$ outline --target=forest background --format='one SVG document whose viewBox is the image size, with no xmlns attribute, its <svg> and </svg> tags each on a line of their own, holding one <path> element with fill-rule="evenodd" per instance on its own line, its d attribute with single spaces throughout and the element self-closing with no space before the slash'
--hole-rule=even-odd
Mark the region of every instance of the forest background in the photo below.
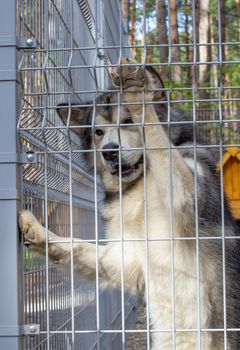
<svg viewBox="0 0 240 350">
<path fill-rule="evenodd" d="M 219 94 L 220 94 L 225 119 L 239 118 L 240 104 L 240 0 L 145 0 L 121 0 L 122 10 L 130 36 L 130 41 L 134 58 L 139 62 L 143 62 L 147 64 L 153 64 L 159 71 L 166 87 L 170 89 L 173 99 L 192 101 L 192 88 L 195 87 L 195 96 L 197 103 L 197 107 L 215 111 L 219 108 Z M 239 123 L 233 123 L 232 130 L 236 133 L 239 129 Z"/>
</svg>

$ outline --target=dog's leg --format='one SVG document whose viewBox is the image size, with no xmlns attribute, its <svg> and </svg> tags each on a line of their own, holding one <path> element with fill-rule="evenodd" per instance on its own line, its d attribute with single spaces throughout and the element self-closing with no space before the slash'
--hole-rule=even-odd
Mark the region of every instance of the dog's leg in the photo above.
<svg viewBox="0 0 240 350">
<path fill-rule="evenodd" d="M 99 277 L 102 285 L 119 288 L 121 285 L 121 266 L 124 266 L 124 287 L 133 292 L 137 292 L 141 286 L 143 280 L 140 262 L 135 255 L 135 250 L 132 244 L 124 245 L 124 264 L 121 264 L 121 245 L 118 243 L 114 243 L 103 246 L 98 246 L 83 241 L 79 243 L 73 243 L 73 248 L 69 238 L 65 238 L 58 236 L 50 231 L 48 231 L 48 256 L 51 261 L 63 268 L 70 268 L 71 264 L 71 249 L 73 249 L 73 262 L 75 271 L 83 277 L 93 280 L 96 280 L 96 265 L 98 264 Z M 30 243 L 30 249 L 34 252 L 45 257 L 46 251 L 46 229 L 42 226 L 31 212 L 27 211 L 22 211 L 19 216 L 19 225 L 25 240 Z M 96 249 L 98 249 L 98 261 L 96 261 Z"/>
<path fill-rule="evenodd" d="M 148 169 L 160 191 L 160 195 L 164 201 L 166 198 L 166 207 L 170 207 L 170 199 L 168 186 L 169 182 L 170 173 L 169 169 L 170 165 L 170 155 L 169 150 L 171 146 L 169 139 L 161 125 L 159 125 L 159 119 L 153 104 L 150 103 L 157 100 L 165 100 L 165 96 L 161 89 L 163 87 L 161 79 L 156 71 L 149 68 L 145 68 L 140 65 L 133 66 L 134 62 L 123 57 L 121 71 L 117 68 L 111 72 L 113 84 L 119 86 L 121 81 L 123 89 L 122 101 L 127 103 L 134 122 L 139 123 L 144 125 L 143 129 L 148 165 Z M 172 188 L 173 209 L 185 208 L 187 202 L 193 209 L 194 199 L 193 190 L 194 192 L 194 177 L 190 168 L 185 163 L 180 153 L 177 149 L 171 148 L 171 166 Z M 193 160 L 190 160 L 192 166 L 194 166 Z M 154 125 L 146 125 L 149 123 L 154 123 Z"/>
<path fill-rule="evenodd" d="M 173 148 L 169 150 L 171 146 L 170 141 L 161 125 L 152 126 L 147 124 L 144 129 L 146 146 L 147 150 L 147 154 L 148 168 L 154 179 L 160 191 L 161 198 L 166 200 L 166 207 L 170 206 L 169 198 L 170 199 L 168 186 L 170 186 L 169 178 L 171 176 L 172 186 L 172 201 L 173 209 L 176 210 L 186 206 L 186 202 L 193 210 L 194 190 L 194 177 L 192 171 L 185 163 L 179 151 Z M 158 119 L 153 105 L 147 105 L 145 112 L 145 123 L 158 123 Z M 170 173 L 169 169 L 171 169 L 171 174 Z"/>
<path fill-rule="evenodd" d="M 172 201 L 173 210 L 176 210 L 175 214 L 183 208 L 192 210 L 193 214 L 194 202 L 194 178 L 192 170 L 188 167 L 179 151 L 175 148 L 170 148 L 172 145 L 161 124 L 159 126 L 159 120 L 155 110 L 154 105 L 146 104 L 144 114 L 141 107 L 143 106 L 138 107 L 129 105 L 128 107 L 135 122 L 138 123 L 142 123 L 143 114 L 144 116 L 144 126 L 143 130 L 145 142 L 147 161 L 147 167 L 148 171 L 153 177 L 155 183 L 159 190 L 162 201 L 165 201 L 165 207 L 170 209 L 170 177 L 171 175 Z M 139 93 L 125 92 L 124 101 L 131 102 Z M 190 159 L 192 166 L 194 166 L 194 160 Z M 146 93 L 146 100 L 149 101 L 149 97 Z M 198 165 L 196 170 L 200 170 L 200 165 Z"/>
</svg>

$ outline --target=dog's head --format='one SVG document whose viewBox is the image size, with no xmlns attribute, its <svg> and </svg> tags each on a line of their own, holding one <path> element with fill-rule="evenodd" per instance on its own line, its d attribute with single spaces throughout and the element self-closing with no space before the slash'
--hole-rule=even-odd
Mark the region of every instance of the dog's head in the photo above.
<svg viewBox="0 0 240 350">
<path fill-rule="evenodd" d="M 147 111 L 142 102 L 143 94 L 149 102 L 149 100 L 160 100 L 164 99 L 163 84 L 157 72 L 152 67 L 144 69 L 133 64 L 128 60 L 124 60 L 125 65 L 121 67 L 121 72 L 117 69 L 110 72 L 113 83 L 116 87 L 122 87 L 122 93 L 107 93 L 97 98 L 94 104 L 97 108 L 93 108 L 93 102 L 83 107 L 74 105 L 62 104 L 58 106 L 57 111 L 63 121 L 66 125 L 75 126 L 72 130 L 80 136 L 83 149 L 88 150 L 96 150 L 95 157 L 98 172 L 102 178 L 106 189 L 109 191 L 119 191 L 119 178 L 125 187 L 140 178 L 143 173 L 143 158 L 144 134 L 142 124 L 136 121 L 142 121 L 142 117 Z M 88 158 L 93 165 L 94 152 L 88 152 L 88 157 L 91 153 L 92 156 Z M 138 106 L 133 103 L 139 102 Z"/>
</svg>

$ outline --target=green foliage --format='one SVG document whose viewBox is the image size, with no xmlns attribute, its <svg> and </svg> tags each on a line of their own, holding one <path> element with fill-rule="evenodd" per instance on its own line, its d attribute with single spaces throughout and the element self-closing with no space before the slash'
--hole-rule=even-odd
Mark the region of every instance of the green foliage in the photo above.
<svg viewBox="0 0 240 350">
<path fill-rule="evenodd" d="M 222 49 L 225 53 L 225 60 L 231 63 L 223 64 L 222 69 L 222 75 L 227 86 L 239 86 L 240 76 L 240 67 L 239 63 L 240 51 L 240 45 L 236 43 L 240 41 L 240 16 L 235 0 L 226 0 L 224 4 L 225 8 L 221 9 L 226 26 L 222 28 L 219 21 L 218 0 L 211 0 L 209 3 L 209 17 L 211 25 L 210 31 L 214 45 L 209 46 L 208 62 L 216 62 L 214 69 L 214 64 L 209 65 L 209 69 L 206 72 L 206 78 L 202 83 L 198 82 L 202 87 L 215 86 L 219 81 L 219 49 L 218 44 L 220 39 L 219 32 L 225 33 L 226 41 L 234 44 L 223 45 Z M 194 37 L 193 32 L 194 28 L 193 19 L 193 11 L 192 4 L 196 3 L 189 0 L 177 0 L 178 36 L 179 43 L 183 45 L 179 48 L 180 55 L 181 71 L 182 71 L 180 84 L 172 80 L 172 87 L 184 88 L 192 86 L 193 80 L 193 74 L 192 70 L 193 62 L 193 47 Z M 155 47 L 149 48 L 149 45 L 156 45 L 156 0 L 146 0 L 145 3 L 141 0 L 136 0 L 136 45 L 142 45 L 143 39 L 143 35 L 144 15 L 146 26 L 146 35 L 144 39 L 147 45 L 147 63 L 162 63 L 160 59 L 159 49 Z M 141 63 L 143 55 L 143 48 L 136 49 L 136 58 Z M 165 1 L 166 9 L 166 13 L 168 14 L 169 1 Z M 168 16 L 165 19 L 167 27 L 169 33 L 169 21 Z M 165 72 L 165 77 L 169 77 L 169 72 Z M 167 71 L 168 67 L 161 69 Z M 210 36 L 208 41 L 210 44 Z M 197 53 L 199 49 L 197 46 Z"/>
</svg>

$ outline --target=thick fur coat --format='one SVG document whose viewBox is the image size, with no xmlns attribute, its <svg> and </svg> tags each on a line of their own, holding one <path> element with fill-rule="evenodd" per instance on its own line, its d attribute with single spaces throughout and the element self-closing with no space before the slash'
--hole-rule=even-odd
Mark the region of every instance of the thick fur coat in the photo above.
<svg viewBox="0 0 240 350">
<path fill-rule="evenodd" d="M 75 126 L 74 131 L 81 137 L 83 149 L 95 149 L 97 169 L 105 189 L 105 198 L 102 204 L 101 213 L 106 222 L 106 236 L 110 241 L 107 245 L 99 246 L 98 257 L 99 276 L 103 286 L 122 288 L 122 282 L 126 290 L 136 294 L 143 294 L 146 298 L 150 316 L 152 345 L 151 350 L 192 350 L 196 349 L 209 350 L 240 350 L 240 335 L 238 331 L 240 319 L 239 308 L 239 262 L 240 262 L 238 241 L 235 237 L 238 232 L 225 201 L 222 209 L 219 179 L 215 172 L 215 162 L 210 151 L 197 140 L 193 125 L 179 113 L 167 107 L 160 77 L 154 69 L 134 66 L 130 61 L 124 59 L 121 71 L 115 70 L 111 72 L 114 85 L 123 87 L 123 92 L 105 94 L 96 100 L 96 109 L 72 106 L 70 114 L 68 105 L 59 105 L 58 113 L 67 126 Z M 96 246 L 90 243 L 78 242 L 73 245 L 74 269 L 80 275 L 92 280 L 96 278 Z M 30 243 L 31 249 L 39 254 L 45 255 L 46 240 L 45 230 L 30 212 L 24 211 L 19 216 L 20 228 L 26 240 Z M 65 267 L 71 263 L 71 246 L 69 239 L 59 237 L 48 231 L 48 250 L 49 258 L 60 266 Z M 86 156 L 89 164 L 93 164 L 94 153 L 88 152 Z"/>
</svg>

